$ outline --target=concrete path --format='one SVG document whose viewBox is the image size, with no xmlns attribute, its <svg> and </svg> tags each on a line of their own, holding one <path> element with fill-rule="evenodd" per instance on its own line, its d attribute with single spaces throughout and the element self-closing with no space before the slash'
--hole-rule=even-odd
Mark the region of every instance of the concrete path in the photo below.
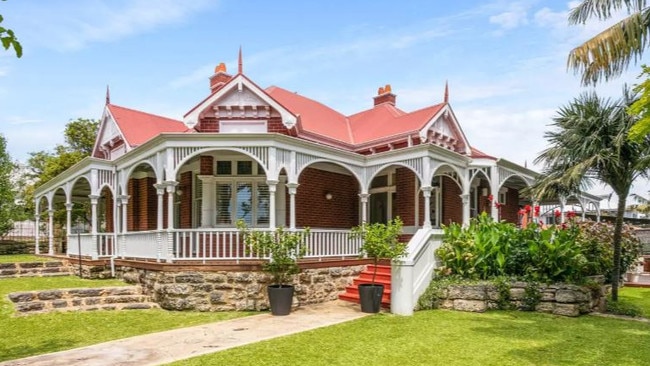
<svg viewBox="0 0 650 366">
<path fill-rule="evenodd" d="M 75 349 L 10 361 L 2 362 L 0 366 L 52 366 L 61 365 L 70 366 L 137 365 L 157 365 L 215 352 L 251 343 L 349 321 L 368 315 L 360 312 L 359 305 L 338 300 L 330 303 L 305 306 L 295 309 L 289 316 L 272 316 L 268 313 L 220 322 L 133 337 Z"/>
</svg>

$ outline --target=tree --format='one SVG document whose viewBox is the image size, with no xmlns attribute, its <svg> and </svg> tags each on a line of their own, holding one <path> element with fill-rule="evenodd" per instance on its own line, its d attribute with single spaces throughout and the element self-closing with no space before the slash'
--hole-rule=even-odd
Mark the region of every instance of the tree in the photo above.
<svg viewBox="0 0 650 366">
<path fill-rule="evenodd" d="M 31 152 L 27 164 L 30 172 L 29 174 L 34 183 L 23 188 L 21 194 L 24 198 L 25 206 L 25 210 L 34 215 L 34 189 L 42 185 L 77 163 L 92 153 L 95 138 L 99 125 L 99 121 L 91 119 L 77 118 L 78 119 L 69 121 L 64 131 L 65 143 L 56 146 L 53 152 L 45 151 Z M 65 215 L 55 213 L 55 217 L 65 217 Z"/>
<path fill-rule="evenodd" d="M 22 46 L 19 42 L 13 30 L 5 28 L 0 25 L 0 42 L 6 51 L 12 46 L 17 56 L 19 59 L 22 55 Z M 1 14 L 0 16 L 0 24 L 4 20 Z M 3 0 L 1 1 L 7 1 Z"/>
<path fill-rule="evenodd" d="M 570 51 L 568 58 L 568 67 L 577 73 L 582 74 L 582 85 L 594 84 L 603 79 L 607 80 L 619 76 L 629 65 L 632 60 L 637 61 L 641 56 L 648 44 L 648 36 L 650 29 L 650 9 L 647 5 L 645 0 L 583 0 L 580 4 L 571 10 L 569 17 L 569 24 L 585 24 L 589 19 L 596 18 L 603 20 L 610 19 L 615 12 L 622 10 L 627 11 L 628 16 Z"/>
<path fill-rule="evenodd" d="M 638 121 L 631 127 L 629 134 L 629 138 L 640 143 L 646 135 L 650 134 L 650 67 L 642 64 L 642 72 L 639 76 L 639 78 L 645 77 L 646 79 L 642 83 L 635 86 L 634 91 L 639 94 L 639 98 L 631 104 L 629 111 L 630 113 L 639 117 Z"/>
<path fill-rule="evenodd" d="M 5 236 L 13 227 L 13 218 L 15 193 L 11 181 L 11 175 L 14 165 L 6 149 L 6 140 L 3 135 L 0 135 L 0 237 Z"/>
<path fill-rule="evenodd" d="M 534 186 L 533 191 L 540 199 L 554 193 L 557 186 L 574 191 L 587 187 L 595 181 L 599 181 L 611 187 L 618 197 L 618 201 L 613 240 L 614 256 L 614 267 L 612 275 L 612 300 L 618 301 L 618 289 L 621 272 L 621 237 L 626 200 L 633 182 L 639 177 L 648 177 L 648 169 L 650 165 L 650 141 L 647 136 L 641 143 L 628 140 L 627 135 L 635 120 L 634 116 L 629 114 L 627 108 L 634 100 L 628 89 L 624 89 L 623 96 L 618 100 L 602 99 L 592 92 L 583 94 L 559 110 L 551 125 L 554 129 L 544 134 L 551 146 L 544 150 L 534 162 L 544 164 L 543 176 Z"/>
</svg>

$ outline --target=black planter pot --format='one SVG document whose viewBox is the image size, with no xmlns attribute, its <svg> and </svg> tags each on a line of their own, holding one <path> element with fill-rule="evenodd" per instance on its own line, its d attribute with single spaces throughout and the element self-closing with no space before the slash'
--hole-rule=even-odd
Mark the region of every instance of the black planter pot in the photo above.
<svg viewBox="0 0 650 366">
<path fill-rule="evenodd" d="M 291 312 L 292 303 L 293 301 L 294 287 L 290 285 L 286 285 L 282 286 L 278 285 L 270 285 L 267 287 L 270 306 L 272 315 L 280 316 L 287 315 Z"/>
<path fill-rule="evenodd" d="M 358 288 L 360 299 L 361 311 L 365 313 L 378 313 L 380 309 L 381 305 L 381 301 L 383 294 L 384 290 L 384 286 L 380 284 L 359 284 Z"/>
</svg>

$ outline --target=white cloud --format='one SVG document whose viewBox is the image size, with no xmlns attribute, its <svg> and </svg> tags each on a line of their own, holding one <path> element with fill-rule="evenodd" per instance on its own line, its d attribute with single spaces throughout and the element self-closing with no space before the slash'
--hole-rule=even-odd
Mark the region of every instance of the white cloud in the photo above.
<svg viewBox="0 0 650 366">
<path fill-rule="evenodd" d="M 183 22 L 195 13 L 213 5 L 209 0 L 186 0 L 182 1 L 168 0 L 136 0 L 123 2 L 95 0 L 72 4 L 68 2 L 64 5 L 51 3 L 41 4 L 26 9 L 21 16 L 23 22 L 28 25 L 21 32 L 21 36 L 46 47 L 57 49 L 73 50 L 83 48 L 89 43 L 100 42 L 112 42 L 136 34 L 146 32 L 161 26 Z"/>
<path fill-rule="evenodd" d="M 527 9 L 527 5 L 518 2 L 510 4 L 507 10 L 496 15 L 489 16 L 489 23 L 498 25 L 503 30 L 510 30 L 528 24 Z"/>
</svg>

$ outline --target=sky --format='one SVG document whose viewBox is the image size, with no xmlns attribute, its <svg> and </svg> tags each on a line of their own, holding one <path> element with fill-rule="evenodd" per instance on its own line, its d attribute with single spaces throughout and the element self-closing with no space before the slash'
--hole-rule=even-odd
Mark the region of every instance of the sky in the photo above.
<svg viewBox="0 0 650 366">
<path fill-rule="evenodd" d="M 568 26 L 567 13 L 577 2 L 557 1 L 437 1 L 329 0 L 325 1 L 93 0 L 11 0 L 0 2 L 3 26 L 14 30 L 23 46 L 25 55 L 18 60 L 12 52 L 0 52 L 0 133 L 6 137 L 11 158 L 25 163 L 31 151 L 50 150 L 63 141 L 64 124 L 76 118 L 101 118 L 107 85 L 114 104 L 178 119 L 209 94 L 209 78 L 218 62 L 226 62 L 229 72 L 236 72 L 238 47 L 243 49 L 244 73 L 262 87 L 276 85 L 321 102 L 347 115 L 370 108 L 378 87 L 390 83 L 399 108 L 410 111 L 442 102 L 446 81 L 449 86 L 449 101 L 472 147 L 539 171 L 543 167 L 532 162 L 547 145 L 544 134 L 558 109 L 589 89 L 581 87 L 579 77 L 565 68 L 568 51 L 622 17 L 623 13 L 606 22 L 592 21 L 583 26 Z M 617 99 L 624 84 L 635 85 L 643 58 L 620 78 L 596 86 L 597 94 Z M 647 197 L 650 186 L 647 181 L 638 181 L 632 190 Z M 612 190 L 595 185 L 589 192 L 604 195 Z"/>
</svg>

